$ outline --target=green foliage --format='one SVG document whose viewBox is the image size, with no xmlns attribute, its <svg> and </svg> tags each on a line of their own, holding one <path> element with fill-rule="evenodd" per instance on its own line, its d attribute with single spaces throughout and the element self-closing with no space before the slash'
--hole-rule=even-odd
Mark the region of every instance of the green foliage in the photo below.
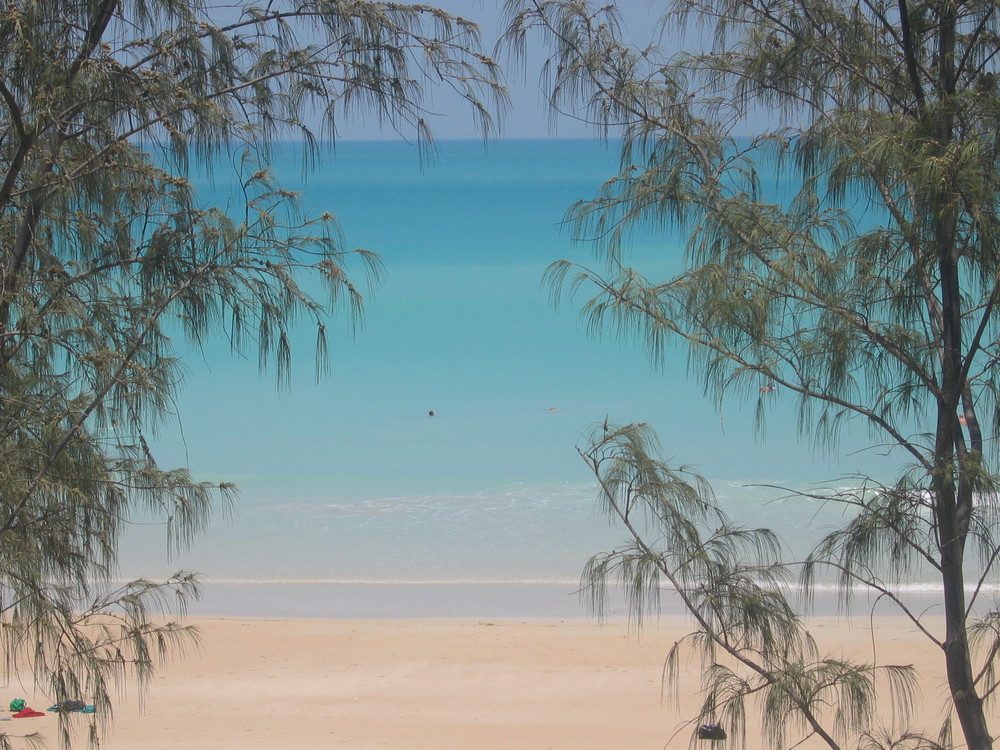
<svg viewBox="0 0 1000 750">
<path fill-rule="evenodd" d="M 820 655 L 803 621 L 789 602 L 789 586 L 777 539 L 767 530 L 734 528 L 702 478 L 686 470 L 674 470 L 655 457 L 656 439 L 645 424 L 620 425 L 604 425 L 593 432 L 587 450 L 580 453 L 599 481 L 601 506 L 629 532 L 629 542 L 620 549 L 593 557 L 583 572 L 582 585 L 598 612 L 606 605 L 608 580 L 618 580 L 636 620 L 658 604 L 660 588 L 665 586 L 679 597 L 699 628 L 674 645 L 666 659 L 665 676 L 674 686 L 683 667 L 688 646 L 699 652 L 705 701 L 693 723 L 723 723 L 736 743 L 746 743 L 748 703 L 753 701 L 762 715 L 761 733 L 769 746 L 782 750 L 815 735 L 835 747 L 859 743 L 875 725 L 891 727 L 884 705 L 889 704 L 897 723 L 905 726 L 912 712 L 915 696 L 914 676 L 911 667 L 863 663 Z"/>
<path fill-rule="evenodd" d="M 160 617 L 198 593 L 196 577 L 187 572 L 161 584 L 138 580 L 116 590 L 118 541 L 131 519 L 141 512 L 164 520 L 169 549 L 179 549 L 206 525 L 216 502 L 231 503 L 233 487 L 196 482 L 185 470 L 159 467 L 146 439 L 171 412 L 183 378 L 177 338 L 195 346 L 221 335 L 239 352 L 257 349 L 260 365 L 284 383 L 290 365 L 289 327 L 300 323 L 317 327 L 317 374 L 323 371 L 326 317 L 336 310 L 360 321 L 364 287 L 376 282 L 381 267 L 372 252 L 346 249 L 331 216 L 306 216 L 266 167 L 279 137 L 299 136 L 310 167 L 320 137 L 333 137 L 343 119 L 360 116 L 413 132 L 426 147 L 429 132 L 424 106 L 428 86 L 446 86 L 466 101 L 485 132 L 491 128 L 490 109 L 505 100 L 495 64 L 479 51 L 476 27 L 430 7 L 336 0 L 307 0 L 214 6 L 195 0 L 14 0 L 0 9 L 0 246 L 0 637 L 7 667 L 34 674 L 52 701 L 83 698 L 97 706 L 90 743 L 110 716 L 115 686 L 128 674 L 144 687 L 159 659 L 189 643 L 194 631 Z M 191 185 L 192 165 L 210 169 L 231 156 L 244 200 L 236 206 L 208 206 Z M 68 725 L 62 721 L 61 743 L 69 744 Z"/>
<path fill-rule="evenodd" d="M 519 53 L 535 34 L 552 50 L 545 72 L 552 109 L 590 120 L 600 133 L 622 136 L 621 171 L 601 186 L 596 197 L 573 206 L 567 218 L 578 234 L 598 247 L 596 268 L 560 260 L 546 274 L 557 302 L 564 293 L 586 294 L 582 313 L 591 328 L 639 339 L 658 361 L 672 342 L 686 343 L 691 368 L 712 398 L 754 397 L 761 382 L 773 383 L 783 399 L 795 399 L 801 432 L 832 451 L 845 424 L 863 424 L 899 470 L 899 479 L 884 485 L 865 479 L 862 491 L 823 495 L 851 510 L 849 525 L 824 540 L 803 564 L 801 580 L 810 587 L 820 571 L 834 574 L 846 594 L 861 586 L 902 606 L 897 587 L 920 563 L 940 573 L 945 634 L 933 636 L 918 616 L 905 610 L 943 653 L 954 712 L 968 747 L 979 750 L 993 747 L 983 705 L 995 692 L 992 645 L 975 652 L 969 633 L 996 640 L 972 615 L 984 583 L 997 581 L 997 429 L 1000 424 L 1000 329 L 996 312 L 1000 294 L 1000 150 L 998 74 L 1000 14 L 994 2 L 940 0 L 856 3 L 839 0 L 681 0 L 671 5 L 657 30 L 663 47 L 628 45 L 614 6 L 595 7 L 581 0 L 508 0 L 508 45 Z M 629 265 L 628 240 L 636 227 L 677 231 L 687 238 L 684 269 L 670 279 L 650 280 Z M 758 395 L 757 424 L 762 426 L 772 394 Z M 897 746 L 874 731 L 868 739 L 879 746 Z M 763 122 L 752 136 L 739 136 L 740 128 Z M 898 746 L 923 743 L 904 731 Z M 698 572 L 707 587 L 718 585 L 707 570 Z M 705 620 L 701 627 L 718 638 L 718 625 Z M 764 720 L 782 720 L 778 702 Z"/>
</svg>

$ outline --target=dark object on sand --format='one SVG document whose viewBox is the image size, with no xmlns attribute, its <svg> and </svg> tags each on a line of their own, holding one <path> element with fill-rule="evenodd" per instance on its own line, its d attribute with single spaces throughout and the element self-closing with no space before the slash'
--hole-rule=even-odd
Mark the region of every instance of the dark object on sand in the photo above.
<svg viewBox="0 0 1000 750">
<path fill-rule="evenodd" d="M 698 727 L 697 734 L 697 738 L 701 740 L 723 740 L 727 739 L 727 734 L 721 725 L 717 724 L 703 724 Z"/>
</svg>

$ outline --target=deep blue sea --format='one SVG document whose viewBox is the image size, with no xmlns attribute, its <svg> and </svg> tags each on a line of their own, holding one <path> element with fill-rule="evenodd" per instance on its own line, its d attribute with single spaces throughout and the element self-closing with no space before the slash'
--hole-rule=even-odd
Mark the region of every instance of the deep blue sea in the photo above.
<svg viewBox="0 0 1000 750">
<path fill-rule="evenodd" d="M 762 440 L 752 429 L 756 398 L 713 406 L 687 369 L 684 349 L 673 350 L 664 369 L 653 368 L 637 343 L 589 336 L 573 302 L 554 309 L 540 280 L 547 265 L 562 258 L 594 263 L 590 247 L 574 243 L 561 222 L 570 203 L 591 196 L 616 169 L 615 149 L 593 140 L 480 141 L 441 141 L 436 159 L 423 166 L 414 145 L 395 142 L 344 142 L 324 151 L 319 168 L 304 179 L 298 149 L 287 145 L 270 165 L 286 187 L 300 191 L 305 208 L 338 216 L 348 245 L 377 251 L 387 268 L 383 284 L 368 295 L 365 324 L 353 337 L 345 315 L 333 319 L 332 375 L 315 383 L 310 325 L 295 331 L 293 381 L 289 390 L 276 390 L 272 377 L 258 374 L 255 356 L 233 357 L 222 344 L 185 354 L 189 376 L 177 406 L 180 421 L 163 429 L 155 444 L 161 466 L 188 465 L 199 479 L 236 482 L 242 495 L 232 514 L 221 513 L 187 553 L 168 559 L 161 526 L 141 527 L 126 540 L 121 575 L 160 575 L 179 568 L 195 568 L 214 581 L 575 581 L 589 555 L 613 547 L 623 536 L 596 511 L 594 482 L 576 451 L 589 427 L 604 420 L 650 422 L 660 435 L 665 456 L 710 478 L 724 507 L 743 523 L 772 527 L 803 547 L 838 518 L 815 502 L 781 499 L 785 493 L 761 484 L 803 488 L 858 472 L 890 477 L 895 467 L 880 453 L 866 450 L 867 436 L 848 433 L 837 456 L 818 455 L 795 428 L 795 401 L 779 392 L 769 395 L 767 428 Z M 629 257 L 652 278 L 680 268 L 685 238 L 652 232 L 635 238 Z M 232 178 L 221 164 L 212 182 L 204 181 L 205 199 L 223 199 Z"/>
</svg>

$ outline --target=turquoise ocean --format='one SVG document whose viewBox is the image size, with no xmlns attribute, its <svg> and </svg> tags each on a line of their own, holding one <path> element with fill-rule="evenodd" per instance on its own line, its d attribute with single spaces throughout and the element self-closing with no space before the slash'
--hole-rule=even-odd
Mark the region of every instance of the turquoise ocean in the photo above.
<svg viewBox="0 0 1000 750">
<path fill-rule="evenodd" d="M 293 332 L 293 379 L 288 389 L 276 389 L 272 376 L 259 374 L 254 353 L 234 357 L 219 341 L 200 351 L 182 351 L 188 375 L 177 405 L 178 420 L 159 431 L 154 448 L 163 467 L 188 465 L 198 479 L 237 483 L 241 498 L 229 514 L 221 509 L 206 532 L 181 554 L 168 554 L 161 525 L 139 525 L 124 542 L 121 577 L 160 576 L 181 568 L 199 570 L 211 584 L 543 584 L 573 587 L 588 556 L 613 547 L 624 537 L 597 511 L 594 480 L 576 451 L 590 427 L 602 422 L 648 421 L 660 436 L 666 458 L 692 467 L 711 481 L 723 507 L 742 523 L 769 527 L 793 541 L 793 552 L 802 552 L 840 517 L 816 501 L 790 498 L 779 487 L 809 489 L 818 483 L 851 484 L 856 472 L 889 479 L 897 471 L 892 458 L 868 447 L 867 433 L 848 430 L 836 455 L 819 454 L 796 427 L 794 398 L 779 391 L 766 396 L 767 426 L 761 435 L 753 427 L 758 393 L 735 397 L 719 407 L 708 400 L 688 368 L 684 349 L 672 349 L 663 368 L 653 367 L 638 342 L 590 335 L 577 313 L 583 298 L 553 308 L 541 278 L 548 263 L 564 258 L 595 264 L 590 246 L 574 243 L 562 219 L 571 203 L 590 197 L 618 168 L 615 146 L 588 140 L 442 141 L 433 160 L 422 164 L 416 145 L 399 142 L 341 142 L 323 151 L 317 169 L 304 176 L 299 147 L 282 146 L 270 166 L 286 188 L 299 191 L 304 209 L 338 216 L 347 245 L 376 251 L 386 267 L 382 284 L 368 292 L 364 323 L 355 334 L 345 314 L 331 323 L 331 374 L 317 384 L 313 364 L 314 328 L 306 322 Z M 684 237 L 652 232 L 634 237 L 629 258 L 652 278 L 680 268 Z M 206 200 L 224 200 L 233 183 L 232 169 L 220 161 L 211 180 L 201 180 Z"/>
</svg>

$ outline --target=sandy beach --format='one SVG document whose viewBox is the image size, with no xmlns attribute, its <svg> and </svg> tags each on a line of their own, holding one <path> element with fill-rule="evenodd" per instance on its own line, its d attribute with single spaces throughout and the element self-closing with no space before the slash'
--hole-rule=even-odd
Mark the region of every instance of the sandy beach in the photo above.
<svg viewBox="0 0 1000 750">
<path fill-rule="evenodd" d="M 142 711 L 133 696 L 125 696 L 102 746 L 108 750 L 150 750 L 194 747 L 209 750 L 285 747 L 477 749 L 542 748 L 577 750 L 617 748 L 689 749 L 690 729 L 682 726 L 698 702 L 698 662 L 693 658 L 683 677 L 679 702 L 661 698 L 661 672 L 666 651 L 688 629 L 685 619 L 666 616 L 637 632 L 622 620 L 603 624 L 588 618 L 501 618 L 271 619 L 198 617 L 192 620 L 202 631 L 201 651 L 163 666 Z M 912 663 L 920 669 L 923 700 L 915 715 L 935 722 L 942 686 L 938 653 L 901 618 L 877 617 L 876 643 L 881 662 Z M 871 654 L 872 636 L 862 619 L 854 627 L 842 619 L 816 618 L 809 624 L 818 641 L 838 653 Z M 55 740 L 56 719 L 52 716 L 25 720 L 25 726 Z M 753 731 L 748 746 L 763 747 Z"/>
</svg>

